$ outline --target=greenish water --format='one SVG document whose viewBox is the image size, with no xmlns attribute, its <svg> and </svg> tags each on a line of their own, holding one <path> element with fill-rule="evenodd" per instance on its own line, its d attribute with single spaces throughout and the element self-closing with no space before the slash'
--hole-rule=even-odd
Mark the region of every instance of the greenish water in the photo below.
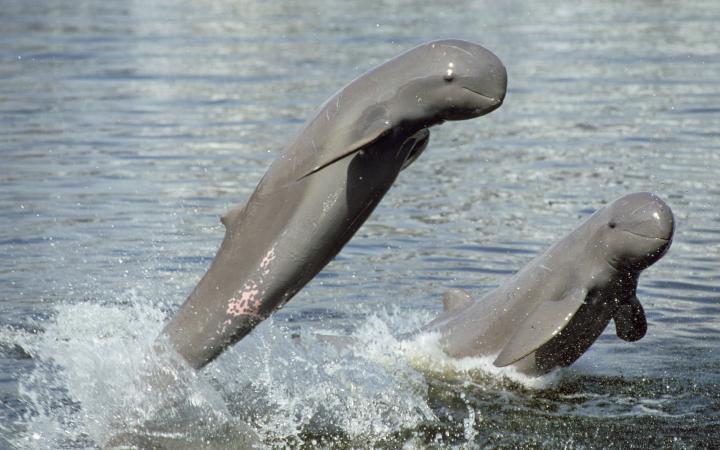
<svg viewBox="0 0 720 450">
<path fill-rule="evenodd" d="M 720 448 L 720 213 L 720 130 L 720 7 L 714 2 L 544 2 L 454 2 L 443 7 L 434 2 L 160 2 L 5 1 L 0 9 L 0 438 L 0 448 L 95 448 L 136 421 L 153 420 L 189 439 L 211 438 L 236 422 L 250 423 L 268 447 L 482 448 Z M 143 391 L 140 374 L 151 364 L 143 357 L 160 328 L 204 273 L 223 235 L 218 217 L 252 191 L 272 159 L 327 97 L 365 70 L 422 41 L 455 36 L 480 43 L 493 50 L 508 67 L 509 89 L 504 106 L 485 118 L 435 127 L 428 150 L 406 171 L 357 235 L 325 270 L 281 311 L 200 375 L 184 374 L 176 410 L 163 409 L 168 400 Z M 499 283 L 605 202 L 641 189 L 658 193 L 673 208 L 678 225 L 669 255 L 642 274 L 638 295 L 648 315 L 649 334 L 636 344 L 619 341 L 610 330 L 571 368 L 535 381 L 493 370 L 485 360 L 448 361 L 428 347 L 409 349 L 392 337 L 434 317 L 445 289 L 458 286 L 478 296 Z M 366 344 L 356 351 L 337 351 L 313 341 L 315 331 L 352 333 Z M 301 346 L 289 336 L 301 333 Z"/>
</svg>

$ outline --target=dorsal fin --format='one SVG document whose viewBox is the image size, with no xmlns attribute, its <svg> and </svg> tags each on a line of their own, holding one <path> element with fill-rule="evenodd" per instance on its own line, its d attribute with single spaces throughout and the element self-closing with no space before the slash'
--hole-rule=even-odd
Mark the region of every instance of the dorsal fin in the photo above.
<svg viewBox="0 0 720 450">
<path fill-rule="evenodd" d="M 444 294 L 442 301 L 443 301 L 443 307 L 445 312 L 449 312 L 456 311 L 460 309 L 464 308 L 473 304 L 474 302 L 469 294 L 462 290 L 458 289 L 452 289 Z"/>
<path fill-rule="evenodd" d="M 615 324 L 617 336 L 626 341 L 633 342 L 642 338 L 645 334 L 647 330 L 647 322 L 643 308 L 636 296 L 634 295 L 628 299 L 629 300 L 619 305 L 613 317 Z"/>
<path fill-rule="evenodd" d="M 225 226 L 226 230 L 230 224 L 236 221 L 243 211 L 246 205 L 247 204 L 242 204 L 232 208 L 225 214 L 221 217 L 220 221 Z"/>
</svg>

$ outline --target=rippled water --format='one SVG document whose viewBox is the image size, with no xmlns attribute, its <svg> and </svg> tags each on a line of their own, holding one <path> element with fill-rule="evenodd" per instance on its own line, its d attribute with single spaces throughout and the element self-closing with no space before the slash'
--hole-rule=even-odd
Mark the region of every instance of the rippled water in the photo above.
<svg viewBox="0 0 720 450">
<path fill-rule="evenodd" d="M 435 127 L 428 151 L 401 176 L 373 215 L 337 258 L 283 310 L 198 376 L 185 372 L 179 398 L 193 425 L 178 429 L 178 435 L 232 448 L 233 423 L 250 423 L 267 446 L 562 448 L 716 448 L 720 446 L 720 220 L 718 209 L 720 161 L 720 6 L 715 2 L 508 3 L 456 1 L 444 7 L 434 2 L 286 2 L 102 2 L 6 0 L 0 10 L 0 438 L 0 448 L 90 448 L 105 443 L 109 436 L 151 416 L 163 427 L 162 399 L 144 392 L 141 374 L 149 371 L 146 353 L 154 337 L 207 268 L 223 234 L 217 217 L 248 196 L 273 158 L 320 103 L 355 76 L 421 41 L 451 36 L 479 42 L 493 50 L 508 67 L 509 89 L 504 106 L 485 118 Z M 648 314 L 649 334 L 634 345 L 618 340 L 610 330 L 571 368 L 535 381 L 493 370 L 487 360 L 450 361 L 424 342 L 410 349 L 392 337 L 436 315 L 444 290 L 458 286 L 478 295 L 497 284 L 607 201 L 639 189 L 656 192 L 673 207 L 678 225 L 670 254 L 640 277 L 639 296 Z M 317 330 L 352 333 L 366 344 L 354 351 L 338 351 L 313 340 Z"/>
</svg>

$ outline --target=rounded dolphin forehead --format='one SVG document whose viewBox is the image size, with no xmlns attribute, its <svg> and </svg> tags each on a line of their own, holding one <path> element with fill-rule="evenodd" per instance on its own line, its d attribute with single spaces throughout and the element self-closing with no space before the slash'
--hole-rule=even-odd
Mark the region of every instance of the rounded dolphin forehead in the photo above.
<svg viewBox="0 0 720 450">
<path fill-rule="evenodd" d="M 651 193 L 642 192 L 627 195 L 616 200 L 607 206 L 613 218 L 617 219 L 632 218 L 636 219 L 642 217 L 653 218 L 660 221 L 662 215 L 667 215 L 671 218 L 672 215 L 669 206 L 661 199 L 657 196 Z"/>
<path fill-rule="evenodd" d="M 480 45 L 458 40 L 443 40 L 429 43 L 422 47 L 417 49 L 423 60 L 425 69 L 441 74 L 445 74 L 447 70 L 451 70 L 457 75 L 477 75 L 478 71 L 499 72 L 505 73 L 504 66 L 497 56 Z"/>
</svg>

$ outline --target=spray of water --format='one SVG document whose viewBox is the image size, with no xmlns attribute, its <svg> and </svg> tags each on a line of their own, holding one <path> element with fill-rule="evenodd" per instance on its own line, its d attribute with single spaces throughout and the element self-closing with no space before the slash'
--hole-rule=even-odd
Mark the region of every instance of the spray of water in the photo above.
<svg viewBox="0 0 720 450">
<path fill-rule="evenodd" d="M 517 383 L 530 388 L 543 388 L 557 381 L 553 375 L 538 379 L 492 366 L 492 358 L 449 359 L 440 349 L 436 335 L 422 335 L 410 341 L 399 341 L 394 336 L 427 321 L 426 313 L 413 315 L 383 312 L 369 316 L 353 334 L 353 345 L 336 347 L 316 337 L 317 330 L 307 327 L 292 333 L 284 321 L 269 319 L 200 374 L 190 369 L 174 353 L 155 341 L 167 317 L 161 308 L 132 290 L 118 304 L 82 303 L 60 305 L 39 333 L 3 329 L 3 341 L 17 342 L 32 358 L 35 368 L 19 383 L 19 396 L 28 407 L 13 426 L 14 444 L 22 448 L 79 448 L 97 445 L 109 447 L 128 445 L 174 448 L 241 448 L 257 440 L 265 444 L 289 447 L 313 443 L 317 439 L 354 445 L 382 442 L 387 436 L 417 429 L 427 422 L 437 420 L 428 403 L 428 377 L 464 378 L 476 383 Z M 474 412 L 470 410 L 465 432 L 469 440 L 476 434 Z"/>
</svg>

